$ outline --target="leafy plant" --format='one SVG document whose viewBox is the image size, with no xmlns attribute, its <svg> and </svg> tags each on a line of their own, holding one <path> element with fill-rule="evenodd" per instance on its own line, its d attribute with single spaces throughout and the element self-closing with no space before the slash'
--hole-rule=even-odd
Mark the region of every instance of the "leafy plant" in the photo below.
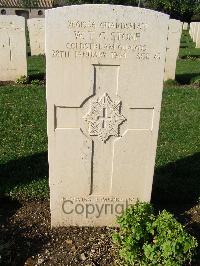
<svg viewBox="0 0 200 266">
<path fill-rule="evenodd" d="M 43 81 L 36 79 L 34 80 L 32 80 L 31 83 L 33 85 L 38 85 L 36 86 L 40 85 L 43 85 L 45 83 Z"/>
<path fill-rule="evenodd" d="M 178 86 L 179 85 L 177 81 L 175 80 L 170 79 L 164 82 L 165 87 L 166 86 Z"/>
<path fill-rule="evenodd" d="M 28 82 L 28 77 L 24 76 L 22 76 L 16 80 L 16 83 L 19 84 L 27 84 Z"/>
<path fill-rule="evenodd" d="M 117 220 L 119 224 L 119 231 L 113 234 L 113 242 L 118 245 L 120 257 L 122 258 L 127 265 L 154 266 L 164 265 L 167 266 L 181 266 L 187 262 L 191 262 L 192 258 L 195 253 L 195 250 L 198 244 L 196 239 L 185 231 L 184 227 L 170 213 L 165 210 L 157 215 L 155 215 L 152 205 L 148 203 L 142 203 L 138 202 L 126 210 Z"/>
</svg>

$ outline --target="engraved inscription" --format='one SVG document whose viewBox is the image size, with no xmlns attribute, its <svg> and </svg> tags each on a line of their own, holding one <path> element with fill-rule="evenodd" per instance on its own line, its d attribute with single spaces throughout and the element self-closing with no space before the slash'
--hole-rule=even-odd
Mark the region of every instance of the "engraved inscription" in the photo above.
<svg viewBox="0 0 200 266">
<path fill-rule="evenodd" d="M 131 22 L 93 21 L 66 20 L 66 27 L 71 36 L 68 42 L 65 43 L 65 48 L 61 50 L 59 49 L 52 49 L 52 57 L 59 59 L 106 59 L 113 59 L 124 60 L 130 56 L 131 54 L 135 56 L 136 60 L 143 61 L 160 62 L 160 51 L 154 51 L 148 47 L 144 40 L 143 36 L 150 30 L 148 24 L 140 22 Z"/>
<path fill-rule="evenodd" d="M 12 56 L 11 43 L 11 39 L 10 36 L 8 41 L 10 50 L 9 53 L 9 58 L 11 62 L 12 60 Z"/>
<path fill-rule="evenodd" d="M 106 142 L 111 136 L 115 136 L 117 137 L 119 136 L 120 126 L 126 119 L 120 112 L 121 106 L 121 101 L 115 101 L 114 103 L 106 92 L 102 97 L 97 99 L 97 100 L 92 102 L 91 105 L 90 111 L 84 116 L 84 120 L 88 123 L 89 129 L 89 134 L 92 136 L 97 136 L 104 142 Z"/>
</svg>

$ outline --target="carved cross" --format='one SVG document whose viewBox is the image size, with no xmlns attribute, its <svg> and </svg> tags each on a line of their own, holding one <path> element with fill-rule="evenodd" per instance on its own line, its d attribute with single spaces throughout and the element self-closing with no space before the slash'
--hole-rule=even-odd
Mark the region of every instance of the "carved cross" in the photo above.
<svg viewBox="0 0 200 266">
<path fill-rule="evenodd" d="M 82 106 L 70 108 L 72 107 L 62 106 L 56 107 L 56 112 L 55 116 L 56 120 L 55 124 L 57 129 L 80 129 L 80 121 L 86 122 L 87 128 L 86 133 L 81 127 L 81 132 L 92 142 L 91 165 L 91 173 L 89 188 L 89 195 L 103 195 L 108 196 L 112 191 L 113 162 L 115 154 L 115 140 L 120 140 L 128 131 L 135 130 L 151 130 L 152 126 L 153 112 L 153 108 L 135 108 L 130 105 L 127 109 L 127 117 L 123 116 L 123 108 L 126 103 L 120 101 L 118 94 L 118 82 L 119 66 L 100 65 L 102 66 L 95 66 L 95 73 L 96 77 L 93 79 L 97 82 L 94 87 L 98 89 L 98 97 L 95 95 L 88 101 L 84 103 L 89 111 L 83 116 L 81 111 Z M 121 137 L 120 135 L 120 128 L 123 123 L 125 128 Z M 110 77 L 113 77 L 113 82 L 110 82 Z M 114 96 L 110 97 L 111 92 Z"/>
<path fill-rule="evenodd" d="M 125 118 L 121 113 L 120 107 L 121 103 L 120 101 L 112 101 L 108 94 L 104 92 L 104 94 L 101 98 L 97 98 L 97 100 L 92 102 L 91 103 L 90 109 L 88 113 L 84 116 L 84 120 L 88 123 L 89 129 L 88 127 L 89 135 L 92 136 L 97 136 L 104 142 L 106 142 L 111 136 L 115 136 L 117 137 L 119 136 L 120 126 L 126 119 Z"/>
<path fill-rule="evenodd" d="M 102 116 L 99 116 L 98 119 L 102 121 L 102 128 L 105 128 L 107 123 L 109 123 L 110 120 L 111 122 L 111 116 L 108 115 L 108 111 L 107 108 L 103 108 L 103 112 Z"/>
</svg>

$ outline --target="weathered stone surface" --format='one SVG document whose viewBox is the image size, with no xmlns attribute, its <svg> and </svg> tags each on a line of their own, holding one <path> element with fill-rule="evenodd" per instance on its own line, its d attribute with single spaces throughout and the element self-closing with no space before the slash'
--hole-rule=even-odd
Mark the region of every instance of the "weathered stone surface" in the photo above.
<svg viewBox="0 0 200 266">
<path fill-rule="evenodd" d="M 196 48 L 200 48 L 200 24 L 198 21 L 196 28 L 197 26 L 196 40 L 195 39 L 196 47 Z"/>
<path fill-rule="evenodd" d="M 195 22 L 195 28 L 194 33 L 194 37 L 193 41 L 194 41 L 196 45 L 198 37 L 199 23 L 197 22 Z"/>
<path fill-rule="evenodd" d="M 184 22 L 183 25 L 183 30 L 188 30 L 188 23 Z"/>
<path fill-rule="evenodd" d="M 193 42 L 197 43 L 196 42 L 198 31 L 198 24 L 199 23 L 196 22 L 192 23 L 192 38 Z"/>
<path fill-rule="evenodd" d="M 45 19 L 43 18 L 37 19 L 39 18 L 32 18 L 27 21 L 29 33 L 30 43 L 31 51 L 31 55 L 37 55 L 44 54 L 45 52 Z"/>
<path fill-rule="evenodd" d="M 193 36 L 194 24 L 195 23 L 191 22 L 190 25 L 189 33 L 192 39 L 193 39 Z"/>
<path fill-rule="evenodd" d="M 178 56 L 180 44 L 181 35 L 182 31 L 182 23 L 178 20 L 170 19 L 169 24 L 168 41 L 167 46 L 167 50 L 165 68 L 165 73 L 164 80 L 175 79 L 176 63 L 177 58 Z"/>
<path fill-rule="evenodd" d="M 25 20 L 23 17 L 15 16 L 9 15 L 11 16 L 0 16 L 0 59 L 1 57 L 0 64 L 0 81 L 16 81 L 16 79 L 22 76 L 27 76 L 27 65 L 26 50 L 25 27 Z"/>
<path fill-rule="evenodd" d="M 190 24 L 190 28 L 189 33 L 193 41 L 194 41 L 195 30 L 196 22 L 191 22 Z"/>
<path fill-rule="evenodd" d="M 131 7 L 106 5 L 82 5 L 54 9 L 46 11 L 46 41 L 48 130 L 51 212 L 52 226 L 71 225 L 97 226 L 114 225 L 116 216 L 126 207 L 138 199 L 145 201 L 150 201 L 154 169 L 164 73 L 169 17 L 164 14 L 149 10 Z"/>
</svg>

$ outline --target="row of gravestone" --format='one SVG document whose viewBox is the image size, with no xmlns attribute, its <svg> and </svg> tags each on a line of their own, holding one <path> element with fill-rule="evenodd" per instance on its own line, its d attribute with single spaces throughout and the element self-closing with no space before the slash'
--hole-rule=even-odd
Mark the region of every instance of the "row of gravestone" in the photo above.
<svg viewBox="0 0 200 266">
<path fill-rule="evenodd" d="M 196 48 L 200 48 L 200 22 L 191 22 L 190 24 L 190 28 L 189 33 L 193 41 L 196 45 Z"/>
<path fill-rule="evenodd" d="M 43 18 L 31 18 L 33 19 L 28 19 L 27 22 L 29 35 L 30 47 L 32 57 L 34 55 L 46 54 L 45 53 L 45 19 Z"/>
<path fill-rule="evenodd" d="M 26 26 L 26 22 L 23 17 L 17 16 L 7 15 L 9 16 L 0 16 L 0 70 L 0 81 L 15 81 L 19 78 L 23 76 L 27 76 L 27 43 L 26 39 L 27 35 Z M 27 22 L 28 26 L 29 38 L 30 42 L 31 54 L 34 55 L 44 54 L 44 34 L 45 36 L 44 27 L 44 19 L 29 19 Z"/>
<path fill-rule="evenodd" d="M 164 75 L 168 72 L 166 62 L 166 55 L 176 61 L 182 26 L 180 21 L 169 20 L 168 15 L 151 10 L 124 6 L 102 5 L 79 5 L 46 10 L 45 42 L 47 94 L 48 151 L 51 218 L 52 226 L 70 225 L 97 226 L 114 225 L 116 216 L 138 199 L 142 201 L 149 201 L 151 197 L 159 124 Z M 10 62 L 16 57 L 15 67 L 22 63 L 22 49 L 25 45 L 24 36 L 24 22 L 22 18 L 16 18 L 15 22 L 9 17 L 3 17 L 0 21 L 0 30 L 8 40 L 12 35 L 15 46 L 10 40 Z M 6 57 L 3 65 L 1 62 L 1 68 L 7 66 Z"/>
<path fill-rule="evenodd" d="M 1 57 L 0 70 L 1 68 L 0 80 L 5 81 L 12 80 L 14 81 L 18 78 L 22 76 L 27 76 L 26 47 L 25 25 L 25 21 L 23 17 L 13 16 L 1 16 L 0 19 L 0 53 Z M 176 62 L 178 54 L 180 41 L 182 24 L 180 21 L 174 20 L 170 20 L 169 24 L 168 39 L 167 51 L 165 69 L 165 73 L 164 80 L 172 79 L 176 78 L 175 77 Z M 45 53 L 45 19 L 29 19 L 27 22 L 29 34 L 30 45 L 31 51 L 31 55 L 37 55 Z"/>
<path fill-rule="evenodd" d="M 189 24 L 186 22 L 184 22 L 183 25 L 183 30 L 188 30 Z"/>
</svg>

